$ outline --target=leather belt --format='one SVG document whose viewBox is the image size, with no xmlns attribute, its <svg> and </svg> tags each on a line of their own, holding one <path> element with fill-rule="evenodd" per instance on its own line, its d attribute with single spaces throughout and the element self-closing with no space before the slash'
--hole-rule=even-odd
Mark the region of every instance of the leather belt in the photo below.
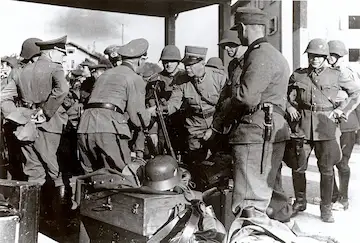
<svg viewBox="0 0 360 243">
<path fill-rule="evenodd" d="M 120 114 L 124 114 L 124 112 L 117 106 L 110 103 L 90 103 L 86 105 L 85 104 L 84 109 L 95 108 L 102 108 L 107 109 L 120 113 Z"/>
<path fill-rule="evenodd" d="M 272 103 L 273 107 L 273 112 L 277 113 L 284 117 L 285 117 L 286 114 L 284 110 L 277 105 L 273 104 Z M 250 115 L 263 108 L 264 103 L 261 103 L 256 106 L 250 109 L 249 110 L 247 114 L 245 115 Z M 267 103 L 266 101 L 265 103 Z"/>
<path fill-rule="evenodd" d="M 313 105 L 307 104 L 302 104 L 298 106 L 300 107 L 299 108 L 304 110 L 317 111 L 330 111 L 334 110 L 334 107 L 332 106 L 325 107 L 323 106 L 318 106 L 314 104 Z"/>
</svg>

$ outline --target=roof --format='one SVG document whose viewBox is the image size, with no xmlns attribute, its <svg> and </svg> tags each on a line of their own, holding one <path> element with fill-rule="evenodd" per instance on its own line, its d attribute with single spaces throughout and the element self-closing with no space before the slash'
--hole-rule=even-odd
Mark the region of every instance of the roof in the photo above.
<svg viewBox="0 0 360 243">
<path fill-rule="evenodd" d="M 63 6 L 73 7 L 78 8 L 98 10 L 143 15 L 163 17 L 169 16 L 183 12 L 216 4 L 223 3 L 229 3 L 230 5 L 230 0 L 91 0 L 93 1 L 85 0 L 18 0 L 21 1 L 39 3 Z"/>
</svg>

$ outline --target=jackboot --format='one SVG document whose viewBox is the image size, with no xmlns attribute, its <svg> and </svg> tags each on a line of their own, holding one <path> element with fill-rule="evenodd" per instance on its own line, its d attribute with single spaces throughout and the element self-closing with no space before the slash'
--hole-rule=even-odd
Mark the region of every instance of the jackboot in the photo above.
<svg viewBox="0 0 360 243">
<path fill-rule="evenodd" d="M 322 221 L 329 223 L 331 223 L 335 222 L 334 218 L 333 217 L 331 209 L 332 209 L 332 195 L 334 179 L 334 175 L 321 175 L 320 187 L 321 201 L 320 205 L 321 217 Z"/>
<path fill-rule="evenodd" d="M 340 172 L 339 170 L 339 185 L 340 189 L 339 196 L 340 194 L 339 202 L 344 206 L 344 210 L 347 210 L 349 206 L 348 195 L 348 191 L 350 175 L 350 171 L 346 172 Z"/>
<path fill-rule="evenodd" d="M 292 174 L 293 182 L 293 186 L 296 200 L 292 206 L 293 210 L 292 217 L 296 215 L 297 215 L 298 212 L 305 211 L 306 209 L 307 204 L 306 195 L 306 178 L 305 173 L 301 173 L 293 172 Z"/>
<path fill-rule="evenodd" d="M 333 188 L 332 201 L 333 203 L 337 202 L 340 198 L 340 193 L 335 179 L 335 175 L 334 177 Z"/>
</svg>

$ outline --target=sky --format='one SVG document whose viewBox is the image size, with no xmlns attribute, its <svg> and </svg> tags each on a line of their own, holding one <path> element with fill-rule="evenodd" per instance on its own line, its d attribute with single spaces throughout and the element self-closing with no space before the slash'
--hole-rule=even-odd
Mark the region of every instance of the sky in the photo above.
<svg viewBox="0 0 360 243">
<path fill-rule="evenodd" d="M 126 43 L 133 39 L 142 37 L 147 39 L 150 45 L 148 51 L 149 61 L 156 63 L 159 59 L 161 51 L 164 46 L 164 18 L 143 16 L 109 12 L 95 11 L 33 3 L 22 2 L 9 0 L 0 0 L 0 15 L 2 38 L 0 38 L 0 56 L 15 54 L 20 54 L 21 44 L 26 38 L 35 37 L 45 40 L 53 39 L 66 35 L 68 36 L 68 41 L 74 42 L 85 47 L 95 48 L 96 51 L 101 52 L 110 44 L 119 44 Z M 218 6 L 214 5 L 209 7 L 182 13 L 179 16 L 176 21 L 176 44 L 179 48 L 183 56 L 185 45 L 203 46 L 208 48 L 207 58 L 213 57 L 218 55 Z M 122 32 L 124 35 L 122 39 Z"/>
</svg>

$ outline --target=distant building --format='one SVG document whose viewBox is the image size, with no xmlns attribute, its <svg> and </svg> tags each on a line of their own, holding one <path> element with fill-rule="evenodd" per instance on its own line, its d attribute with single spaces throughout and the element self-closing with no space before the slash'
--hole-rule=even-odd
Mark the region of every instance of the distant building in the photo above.
<svg viewBox="0 0 360 243">
<path fill-rule="evenodd" d="M 67 55 L 65 59 L 65 63 L 63 65 L 65 72 L 76 69 L 78 65 L 82 62 L 87 58 L 96 63 L 98 63 L 99 57 L 99 55 L 97 54 L 92 53 L 85 48 L 72 42 L 68 42 L 66 47 L 67 51 Z"/>
</svg>

